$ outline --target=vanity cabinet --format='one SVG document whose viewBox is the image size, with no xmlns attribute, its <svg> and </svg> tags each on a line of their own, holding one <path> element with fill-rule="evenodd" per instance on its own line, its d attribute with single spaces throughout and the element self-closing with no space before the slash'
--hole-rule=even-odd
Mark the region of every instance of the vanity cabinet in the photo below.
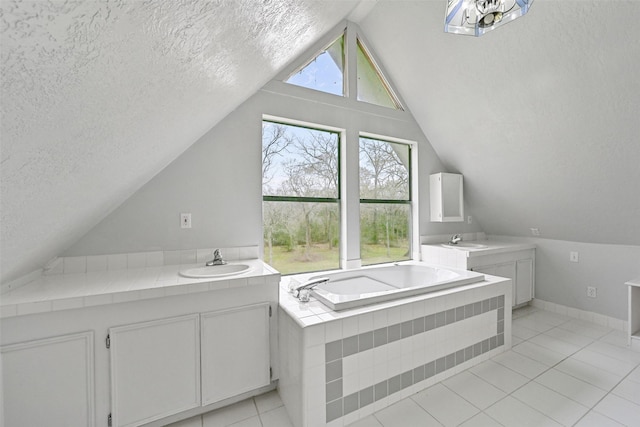
<svg viewBox="0 0 640 427">
<path fill-rule="evenodd" d="M 432 222 L 460 222 L 464 221 L 463 182 L 463 176 L 459 174 L 449 173 L 438 173 L 430 175 L 430 218 Z"/>
<path fill-rule="evenodd" d="M 519 306 L 527 303 L 533 299 L 535 286 L 535 245 L 526 243 L 502 242 L 488 240 L 475 242 L 484 248 L 453 247 L 449 245 L 436 244 L 422 245 L 422 261 L 451 268 L 470 270 L 511 279 L 512 283 L 512 307 Z"/>
<path fill-rule="evenodd" d="M 112 413 L 112 426 L 135 426 L 150 422 L 200 406 L 200 349 L 199 314 L 176 317 L 116 327 L 109 330 Z"/>
<path fill-rule="evenodd" d="M 206 313 L 201 315 L 202 340 L 201 345 L 202 387 L 202 405 L 208 405 L 270 384 L 270 375 L 269 304 L 258 304 L 233 309 Z"/>
<path fill-rule="evenodd" d="M 512 306 L 515 307 L 526 303 L 533 299 L 533 258 L 527 258 L 508 261 L 497 264 L 480 265 L 469 268 L 470 270 L 492 275 L 508 278 L 512 280 L 513 287 L 512 291 Z M 478 259 L 480 263 L 492 261 Z"/>
<path fill-rule="evenodd" d="M 100 295 L 99 304 L 73 308 L 56 303 L 52 311 L 5 316 L 0 323 L 0 351 L 2 355 L 3 396 L 5 425 L 62 427 L 75 426 L 161 426 L 210 411 L 273 389 L 278 375 L 278 366 L 271 367 L 271 361 L 277 360 L 277 318 L 279 275 L 275 273 L 207 283 L 196 281 L 191 292 L 187 283 L 169 289 L 176 294 L 141 298 L 139 291 Z"/>
<path fill-rule="evenodd" d="M 94 358 L 93 353 L 94 335 L 91 331 L 34 340 L 2 347 L 2 377 L 4 420 L 6 426 L 41 426 L 56 427 L 79 426 L 95 426 L 94 405 Z"/>
<path fill-rule="evenodd" d="M 264 303 L 205 313 L 201 313 L 110 328 L 112 422 L 113 426 L 138 426 L 195 408 L 206 406 L 270 384 L 269 304 Z"/>
</svg>

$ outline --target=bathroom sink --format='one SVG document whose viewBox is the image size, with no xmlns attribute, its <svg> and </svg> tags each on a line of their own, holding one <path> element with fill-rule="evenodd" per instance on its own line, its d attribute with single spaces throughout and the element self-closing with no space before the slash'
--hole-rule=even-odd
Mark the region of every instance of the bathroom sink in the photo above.
<svg viewBox="0 0 640 427">
<path fill-rule="evenodd" d="M 460 242 L 456 244 L 445 243 L 440 245 L 447 248 L 451 248 L 476 249 L 484 249 L 488 247 L 487 245 L 482 244 L 478 244 L 467 242 Z"/>
<path fill-rule="evenodd" d="M 180 276 L 191 278 L 213 278 L 241 274 L 250 271 L 251 267 L 245 264 L 226 264 L 224 265 L 218 265 L 192 268 L 180 271 Z"/>
</svg>

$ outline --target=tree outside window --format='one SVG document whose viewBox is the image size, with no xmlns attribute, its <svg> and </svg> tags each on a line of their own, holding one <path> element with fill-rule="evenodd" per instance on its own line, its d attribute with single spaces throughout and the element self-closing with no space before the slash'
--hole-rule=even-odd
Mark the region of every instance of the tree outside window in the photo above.
<svg viewBox="0 0 640 427">
<path fill-rule="evenodd" d="M 410 249 L 410 202 L 410 149 L 409 145 L 362 137 L 360 141 L 360 232 L 361 260 L 363 265 L 406 260 L 411 258 Z"/>
<path fill-rule="evenodd" d="M 265 121 L 263 125 L 263 217 L 265 261 L 284 274 L 334 269 L 339 268 L 339 193 L 338 160 L 339 133 Z"/>
</svg>

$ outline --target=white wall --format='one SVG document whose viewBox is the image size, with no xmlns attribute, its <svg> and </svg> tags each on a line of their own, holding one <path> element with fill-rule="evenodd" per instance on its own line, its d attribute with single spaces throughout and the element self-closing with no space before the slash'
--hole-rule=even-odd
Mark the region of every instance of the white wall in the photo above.
<svg viewBox="0 0 640 427">
<path fill-rule="evenodd" d="M 346 144 L 357 144 L 357 132 L 364 131 L 418 142 L 420 234 L 440 234 L 481 230 L 480 225 L 429 223 L 428 182 L 429 174 L 445 170 L 431 146 L 409 112 L 397 111 L 358 102 L 273 81 L 234 111 L 104 220 L 66 251 L 65 256 L 105 254 L 142 251 L 262 245 L 261 192 L 261 121 L 264 114 L 340 128 L 348 130 Z M 191 212 L 193 225 L 191 229 L 180 229 L 179 216 L 180 212 Z M 311 94 L 313 99 L 305 99 Z"/>
<path fill-rule="evenodd" d="M 542 237 L 559 240 L 640 246 L 640 192 L 637 187 L 640 180 L 640 122 L 637 118 L 640 110 L 640 44 L 636 28 L 640 15 L 640 1 L 581 0 L 577 1 L 537 0 L 525 16 L 479 38 L 443 33 L 445 1 L 379 1 L 360 25 L 367 34 L 425 134 L 446 166 L 461 171 L 472 190 L 467 201 L 487 233 L 517 236 L 531 236 L 530 227 L 539 227 Z"/>
<path fill-rule="evenodd" d="M 261 121 L 264 114 L 418 141 L 419 175 L 420 235 L 427 235 L 482 231 L 482 224 L 451 223 L 443 224 L 429 222 L 428 175 L 445 170 L 430 144 L 409 113 L 403 113 L 352 102 L 338 97 L 317 93 L 312 100 L 303 99 L 311 92 L 274 81 L 244 103 L 68 250 L 65 255 L 87 255 L 142 251 L 262 245 L 261 212 Z M 621 319 L 626 319 L 626 288 L 624 282 L 640 275 L 640 246 L 583 243 L 557 240 L 525 238 L 537 244 L 536 298 Z M 179 227 L 179 212 L 192 212 L 193 228 L 185 230 Z M 467 197 L 476 193 L 477 182 L 467 179 L 464 184 Z M 586 298 L 586 286 L 598 287 L 598 298 Z M 569 251 L 579 251 L 580 263 L 569 263 Z"/>
<path fill-rule="evenodd" d="M 597 244 L 534 238 L 517 238 L 517 240 L 530 242 L 536 244 L 535 298 L 573 308 L 593 312 L 627 321 L 627 287 L 623 283 L 640 276 L 640 246 Z M 587 286 L 597 287 L 597 298 L 589 298 L 586 293 Z M 570 262 L 569 257 L 571 251 L 579 252 L 579 263 Z M 509 237 L 502 236 L 490 236 L 498 241 Z"/>
</svg>

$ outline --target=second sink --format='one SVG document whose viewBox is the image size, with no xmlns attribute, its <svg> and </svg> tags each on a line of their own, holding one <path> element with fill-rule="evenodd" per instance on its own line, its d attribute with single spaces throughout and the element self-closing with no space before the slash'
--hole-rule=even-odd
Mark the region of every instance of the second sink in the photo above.
<svg viewBox="0 0 640 427">
<path fill-rule="evenodd" d="M 442 244 L 441 246 L 448 248 L 452 248 L 475 249 L 484 249 L 488 248 L 488 246 L 483 244 L 478 244 L 467 242 L 460 242 L 456 244 L 446 243 Z"/>
<path fill-rule="evenodd" d="M 241 274 L 250 271 L 251 267 L 245 264 L 227 264 L 223 265 L 219 265 L 200 267 L 196 267 L 180 271 L 180 276 L 191 278 L 211 278 Z"/>
</svg>

